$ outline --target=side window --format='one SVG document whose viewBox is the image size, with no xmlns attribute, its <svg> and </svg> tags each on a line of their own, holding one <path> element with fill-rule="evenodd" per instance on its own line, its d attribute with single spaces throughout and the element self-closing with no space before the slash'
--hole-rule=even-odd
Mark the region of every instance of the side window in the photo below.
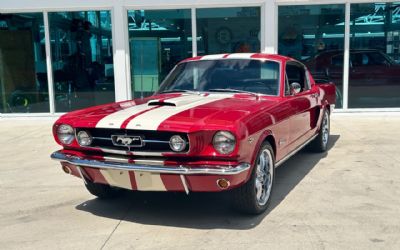
<svg viewBox="0 0 400 250">
<path fill-rule="evenodd" d="M 381 54 L 377 52 L 371 52 L 367 54 L 370 60 L 369 63 L 369 65 L 380 65 L 380 66 L 384 65 L 388 65 L 390 64 L 385 57 Z"/>
<path fill-rule="evenodd" d="M 363 64 L 363 53 L 351 53 L 350 56 L 351 65 L 354 67 L 362 66 Z M 364 59 L 365 61 L 365 58 Z"/>
<path fill-rule="evenodd" d="M 286 66 L 286 73 L 287 79 L 289 86 L 294 82 L 296 82 L 300 84 L 302 91 L 308 90 L 310 88 L 308 78 L 306 74 L 305 68 L 301 64 L 295 63 L 288 63 Z"/>
<path fill-rule="evenodd" d="M 331 60 L 331 65 L 334 66 L 339 67 L 343 67 L 343 62 L 344 60 L 343 55 L 335 55 L 337 56 L 333 56 Z"/>
<path fill-rule="evenodd" d="M 371 66 L 384 65 L 388 65 L 389 63 L 383 55 L 377 52 L 360 52 L 356 53 L 352 53 L 351 56 L 352 66 L 358 67 L 356 66 Z"/>
</svg>

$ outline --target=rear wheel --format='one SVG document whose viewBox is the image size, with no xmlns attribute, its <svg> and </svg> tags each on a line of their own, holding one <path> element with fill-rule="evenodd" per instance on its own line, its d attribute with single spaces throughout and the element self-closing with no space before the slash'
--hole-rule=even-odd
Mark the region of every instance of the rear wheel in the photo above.
<svg viewBox="0 0 400 250">
<path fill-rule="evenodd" d="M 250 178 L 248 182 L 242 186 L 234 190 L 234 200 L 235 208 L 242 212 L 253 214 L 259 214 L 265 211 L 269 204 L 274 182 L 274 177 L 275 169 L 273 149 L 269 143 L 265 142 L 261 147 L 259 152 L 257 156 L 256 162 L 254 167 Z"/>
<path fill-rule="evenodd" d="M 110 185 L 96 183 L 90 182 L 86 182 L 85 185 L 87 189 L 92 195 L 96 196 L 101 199 L 111 199 L 120 196 L 122 192 L 122 190 L 118 188 L 109 186 Z"/>
<path fill-rule="evenodd" d="M 323 116 L 321 126 L 317 136 L 310 144 L 310 149 L 315 152 L 325 152 L 327 149 L 330 133 L 330 119 L 329 112 L 325 110 L 323 114 Z"/>
</svg>

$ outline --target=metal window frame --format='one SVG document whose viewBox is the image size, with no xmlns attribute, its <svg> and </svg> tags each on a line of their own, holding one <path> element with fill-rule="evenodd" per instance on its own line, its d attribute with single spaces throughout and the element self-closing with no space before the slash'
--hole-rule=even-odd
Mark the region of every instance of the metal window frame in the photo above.
<svg viewBox="0 0 400 250">
<path fill-rule="evenodd" d="M 49 59 L 51 63 L 51 57 L 48 50 L 50 46 L 49 39 L 48 34 L 49 36 L 49 29 L 47 11 L 44 11 L 36 9 L 30 9 L 24 10 L 18 9 L 20 10 L 0 10 L 0 14 L 12 14 L 35 13 L 41 13 L 42 15 L 45 34 L 45 55 L 47 80 L 48 87 L 49 107 L 49 112 L 22 113 L 4 113 L 0 112 L 0 118 L 7 117 L 45 117 L 54 115 L 54 98 L 51 96 L 54 95 L 52 73 L 51 71 L 49 77 L 49 68 L 51 69 L 51 65 L 49 66 Z M 50 85 L 51 82 L 51 87 Z"/>
<path fill-rule="evenodd" d="M 0 118 L 15 117 L 57 117 L 66 113 L 62 112 L 56 112 L 55 101 L 54 81 L 53 74 L 53 69 L 51 53 L 50 26 L 48 14 L 55 12 L 63 12 L 98 11 L 110 11 L 111 18 L 112 37 L 114 33 L 113 8 L 112 6 L 74 7 L 67 7 L 39 8 L 15 9 L 10 9 L 2 10 L 0 13 L 5 14 L 12 14 L 35 13 L 41 13 L 43 17 L 44 30 L 45 36 L 45 54 L 46 60 L 47 82 L 48 86 L 49 106 L 49 112 L 25 113 L 0 113 Z M 113 63 L 114 65 L 115 47 L 115 42 L 112 38 L 113 54 Z M 116 93 L 116 87 L 115 90 Z"/>
<path fill-rule="evenodd" d="M 192 45 L 192 56 L 194 57 L 198 55 L 197 38 L 197 9 L 214 8 L 231 8 L 238 7 L 236 8 L 247 7 L 260 7 L 260 51 L 264 51 L 263 49 L 264 39 L 263 32 L 265 24 L 263 21 L 264 0 L 258 0 L 257 3 L 243 3 L 237 4 L 233 3 L 227 4 L 222 4 L 217 2 L 213 3 L 205 4 L 199 4 L 191 5 L 183 4 L 176 6 L 173 5 L 169 6 L 142 5 L 141 4 L 123 5 L 125 10 L 126 20 L 127 24 L 127 12 L 131 10 L 161 10 L 185 9 L 191 11 L 191 23 Z M 128 99 L 132 99 L 131 78 L 130 69 L 131 65 L 129 57 L 130 53 L 129 40 L 129 35 L 125 38 L 127 45 L 126 50 L 128 57 L 128 59 L 126 63 L 127 67 L 127 71 Z M 275 0 L 268 0 L 273 1 Z"/>
<path fill-rule="evenodd" d="M 127 82 L 126 80 L 127 90 L 127 100 L 133 99 L 132 90 L 132 79 L 131 70 L 130 49 L 129 41 L 128 20 L 128 11 L 137 10 L 165 10 L 182 9 L 191 10 L 191 19 L 193 19 L 193 10 L 194 8 L 189 5 L 169 6 L 163 6 L 163 7 L 151 5 L 140 5 L 134 4 L 132 5 L 123 5 L 124 13 L 125 24 L 124 28 L 127 33 L 125 40 L 126 45 L 125 49 L 127 57 L 126 64 L 126 76 Z M 197 44 L 194 43 L 192 38 L 192 54 L 193 56 L 197 55 Z M 193 24 L 193 20 L 191 20 L 192 36 L 193 37 Z"/>
<path fill-rule="evenodd" d="M 44 116 L 53 117 L 57 117 L 65 113 L 63 112 L 57 112 L 55 105 L 55 98 L 53 71 L 51 55 L 50 27 L 48 13 L 55 12 L 99 11 L 110 11 L 111 15 L 111 26 L 113 53 L 114 75 L 114 87 L 115 101 L 120 101 L 132 99 L 130 66 L 129 37 L 127 33 L 127 14 L 128 10 L 137 9 L 151 10 L 186 9 L 190 9 L 191 13 L 192 37 L 197 37 L 197 25 L 196 10 L 204 8 L 221 8 L 244 7 L 260 7 L 260 51 L 264 51 L 265 37 L 265 24 L 264 19 L 265 5 L 265 1 L 275 1 L 273 0 L 255 0 L 245 3 L 239 0 L 219 0 L 211 3 L 206 0 L 198 2 L 194 4 L 189 4 L 185 1 L 178 4 L 171 3 L 169 6 L 161 6 L 157 3 L 150 4 L 124 3 L 102 0 L 95 3 L 83 3 L 72 0 L 68 2 L 49 2 L 49 6 L 44 7 L 39 4 L 33 3 L 27 3 L 21 8 L 16 7 L 3 9 L 0 13 L 10 13 L 14 14 L 23 13 L 42 13 L 45 32 L 45 40 L 46 66 L 48 79 L 49 97 L 49 112 L 33 113 L 0 113 L 0 117 L 40 117 Z M 197 56 L 197 39 L 192 39 L 192 56 Z M 122 40 L 116 36 L 118 27 L 123 27 Z M 122 14 L 122 18 L 117 22 L 117 17 L 116 12 Z M 122 50 L 119 50 L 117 45 L 123 42 Z M 123 22 L 121 26 L 119 22 Z"/>
<path fill-rule="evenodd" d="M 301 0 L 297 1 L 289 0 L 275 0 L 277 8 L 281 6 L 286 6 L 309 5 L 309 6 L 316 5 L 329 5 L 338 4 L 345 5 L 345 22 L 344 41 L 343 74 L 343 107 L 339 109 L 335 109 L 335 112 L 340 113 L 351 113 L 374 112 L 400 112 L 400 107 L 386 108 L 348 108 L 349 80 L 349 63 L 350 41 L 350 26 L 351 4 L 374 3 L 380 3 L 399 2 L 395 0 L 319 0 L 313 1 Z M 278 48 L 278 21 L 276 24 L 275 41 Z M 278 16 L 278 9 L 276 11 L 276 16 Z"/>
<path fill-rule="evenodd" d="M 260 7 L 261 11 L 260 26 L 260 43 L 261 51 L 265 53 L 277 53 L 278 47 L 278 9 L 280 6 L 301 5 L 320 5 L 341 4 L 345 5 L 345 46 L 343 81 L 343 108 L 335 111 L 339 113 L 384 112 L 399 112 L 400 108 L 348 108 L 348 89 L 349 83 L 348 79 L 350 40 L 350 10 L 351 4 L 366 3 L 380 3 L 397 2 L 397 0 L 276 0 L 254 0 L 244 3 L 240 0 L 217 0 L 212 2 L 209 0 L 199 0 L 189 4 L 184 0 L 174 0 L 169 2 L 166 6 L 162 6 L 165 2 L 158 0 L 143 1 L 139 2 L 131 0 L 117 1 L 119 0 L 99 0 L 88 3 L 79 0 L 45 1 L 27 0 L 22 3 L 18 1 L 9 1 L 1 3 L 1 13 L 8 13 L 12 14 L 25 13 L 42 13 L 44 22 L 45 34 L 46 67 L 48 76 L 49 94 L 49 108 L 50 112 L 40 113 L 0 113 L 0 118 L 13 117 L 57 117 L 62 114 L 55 111 L 54 88 L 54 82 L 52 70 L 50 35 L 48 13 L 53 12 L 96 11 L 102 10 L 111 12 L 111 27 L 113 52 L 115 101 L 127 100 L 132 98 L 131 87 L 130 62 L 129 53 L 129 36 L 125 33 L 119 34 L 116 19 L 123 24 L 122 30 L 127 30 L 127 11 L 130 9 L 165 10 L 170 9 L 191 9 L 192 37 L 197 37 L 197 26 L 196 9 L 205 8 L 253 7 Z M 197 39 L 192 39 L 192 55 L 197 56 Z M 117 44 L 122 45 L 121 50 L 116 48 Z M 122 16 L 116 16 L 122 13 Z"/>
<path fill-rule="evenodd" d="M 61 9 L 59 8 L 46 9 L 43 11 L 45 18 L 45 23 L 47 23 L 47 28 L 45 25 L 46 57 L 50 59 L 47 63 L 48 74 L 49 94 L 49 98 L 53 97 L 50 103 L 50 115 L 55 116 L 59 116 L 65 114 L 65 112 L 57 112 L 55 102 L 54 80 L 53 75 L 53 68 L 51 54 L 50 28 L 50 25 L 48 17 L 48 13 L 59 12 L 77 12 L 100 11 L 110 11 L 111 23 L 111 30 L 113 53 L 113 64 L 114 66 L 115 56 L 116 56 L 115 45 L 116 42 L 113 36 L 115 32 L 115 26 L 113 16 L 114 9 L 112 6 L 104 7 L 96 6 L 94 7 L 86 7 L 82 8 L 78 7 L 66 7 Z M 114 95 L 116 100 L 117 91 L 117 87 L 115 79 L 115 67 L 114 70 Z M 50 88 L 52 92 L 50 95 Z M 49 69 L 51 70 L 49 73 Z"/>
<path fill-rule="evenodd" d="M 349 25 L 346 19 L 350 19 L 350 4 L 345 1 L 333 1 L 327 0 L 325 1 L 319 1 L 307 2 L 303 1 L 295 2 L 291 2 L 281 1 L 277 2 L 278 9 L 276 15 L 279 16 L 279 7 L 286 6 L 295 6 L 299 5 L 303 6 L 330 5 L 339 4 L 345 6 L 345 26 L 343 42 L 344 44 L 343 70 L 343 81 L 342 79 L 343 87 L 343 94 L 342 99 L 343 107 L 339 109 L 334 110 L 348 110 L 347 102 L 348 92 L 348 86 L 349 60 L 348 62 L 349 54 L 349 31 L 348 33 Z M 276 43 L 278 46 L 278 35 L 276 32 Z M 279 26 L 278 28 L 279 22 L 276 25 L 277 33 L 279 30 Z"/>
<path fill-rule="evenodd" d="M 275 1 L 273 0 L 264 0 L 260 1 L 257 1 L 257 3 L 251 3 L 253 2 L 236 4 L 235 3 L 227 4 L 218 4 L 200 5 L 198 6 L 193 8 L 195 20 L 194 21 L 194 26 L 196 31 L 195 35 L 196 39 L 192 39 L 192 43 L 196 43 L 195 47 L 196 51 L 195 55 L 197 56 L 197 23 L 197 10 L 200 9 L 205 9 L 226 8 L 238 8 L 255 7 L 259 7 L 260 9 L 260 52 L 264 52 L 265 50 L 265 20 L 265 1 Z M 193 31 L 193 26 L 192 29 Z"/>
</svg>

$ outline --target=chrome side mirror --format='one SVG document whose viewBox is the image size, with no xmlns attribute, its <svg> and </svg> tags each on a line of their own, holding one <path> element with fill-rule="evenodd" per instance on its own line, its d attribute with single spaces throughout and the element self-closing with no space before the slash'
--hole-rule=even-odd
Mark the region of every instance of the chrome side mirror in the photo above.
<svg viewBox="0 0 400 250">
<path fill-rule="evenodd" d="M 298 82 L 294 82 L 290 84 L 290 94 L 292 95 L 299 94 L 297 93 L 301 92 L 301 86 Z"/>
</svg>

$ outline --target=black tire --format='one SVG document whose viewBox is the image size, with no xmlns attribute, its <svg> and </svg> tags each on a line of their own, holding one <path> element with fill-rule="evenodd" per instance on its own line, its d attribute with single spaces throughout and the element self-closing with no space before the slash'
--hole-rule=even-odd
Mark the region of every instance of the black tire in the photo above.
<svg viewBox="0 0 400 250">
<path fill-rule="evenodd" d="M 112 187 L 108 185 L 90 182 L 87 182 L 85 185 L 87 189 L 92 195 L 96 196 L 101 199 L 110 199 L 115 198 L 121 195 L 122 191 L 121 189 L 114 187 Z"/>
<path fill-rule="evenodd" d="M 273 189 L 274 180 L 275 172 L 275 163 L 274 152 L 272 146 L 268 142 L 264 142 L 261 146 L 256 159 L 255 164 L 252 171 L 251 176 L 245 184 L 238 188 L 233 190 L 233 201 L 235 209 L 241 212 L 249 214 L 261 214 L 267 209 L 270 202 Z M 270 184 L 268 196 L 266 199 L 266 202 L 260 202 L 257 196 L 256 184 L 257 180 L 257 171 L 261 156 L 261 155 L 265 153 L 270 157 L 269 166 L 271 163 L 270 170 L 272 167 L 272 174 L 269 174 L 270 178 L 269 180 L 271 184 Z M 269 187 L 269 181 L 268 184 Z"/>
<path fill-rule="evenodd" d="M 327 147 L 329 142 L 330 128 L 330 116 L 328 111 L 324 110 L 321 125 L 317 136 L 309 145 L 309 149 L 314 152 L 323 152 L 327 151 Z"/>
</svg>

